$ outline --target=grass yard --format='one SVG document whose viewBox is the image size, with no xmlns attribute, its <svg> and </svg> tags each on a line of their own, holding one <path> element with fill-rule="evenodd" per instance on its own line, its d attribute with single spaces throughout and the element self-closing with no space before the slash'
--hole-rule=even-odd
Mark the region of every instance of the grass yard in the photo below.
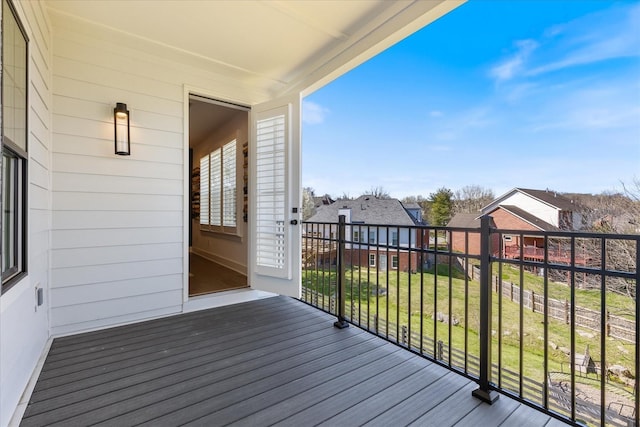
<svg viewBox="0 0 640 427">
<path fill-rule="evenodd" d="M 470 280 L 465 282 L 463 273 L 455 270 L 450 278 L 447 265 L 439 265 L 437 275 L 432 272 L 416 273 L 393 271 L 379 273 L 365 268 L 348 269 L 346 273 L 347 311 L 354 310 L 354 319 L 358 318 L 359 310 L 370 315 L 371 320 L 376 312 L 379 319 L 386 319 L 391 324 L 408 326 L 412 332 L 419 332 L 421 325 L 425 336 L 439 340 L 455 349 L 464 350 L 466 337 L 468 354 L 479 356 L 479 282 Z M 544 367 L 545 347 L 548 353 L 548 371 L 568 371 L 570 358 L 563 352 L 570 348 L 570 326 L 558 320 L 549 319 L 547 341 L 549 345 L 545 346 L 543 316 L 526 308 L 521 311 L 520 305 L 493 293 L 493 359 L 496 364 L 501 357 L 501 367 L 519 372 L 521 347 L 523 376 L 544 383 Z M 336 271 L 304 270 L 303 279 L 306 287 L 328 297 L 335 291 Z M 633 344 L 607 338 L 607 365 L 618 364 L 633 369 L 635 349 Z M 591 356 L 597 361 L 601 360 L 599 333 L 585 329 L 576 331 L 575 340 L 576 354 L 583 354 L 588 344 Z M 576 291 L 576 303 L 587 308 L 599 309 L 599 291 Z M 525 288 L 542 293 L 544 289 L 542 278 L 525 272 Z M 549 298 L 568 299 L 568 287 L 555 283 L 549 283 Z M 611 307 L 628 307 L 630 300 L 618 295 L 613 296 L 607 295 L 607 304 L 611 298 Z M 519 280 L 519 271 L 503 268 L 503 278 L 518 284 Z M 376 289 L 386 290 L 386 294 L 376 296 Z M 390 334 L 396 337 L 396 330 L 391 330 Z M 366 317 L 362 317 L 362 322 L 366 327 Z"/>
</svg>

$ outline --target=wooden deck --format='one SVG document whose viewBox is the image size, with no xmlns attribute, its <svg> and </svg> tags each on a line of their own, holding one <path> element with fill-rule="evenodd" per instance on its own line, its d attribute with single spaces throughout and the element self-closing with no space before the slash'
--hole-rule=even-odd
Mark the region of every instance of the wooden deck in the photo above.
<svg viewBox="0 0 640 427">
<path fill-rule="evenodd" d="M 334 318 L 293 298 L 276 297 L 68 337 L 55 339 L 22 420 L 22 426 L 148 425 L 157 426 L 193 425 L 214 426 L 223 425 L 256 426 L 278 425 L 299 426 L 323 425 L 330 426 L 400 426 L 405 425 L 428 426 L 548 426 L 564 424 L 544 414 L 503 396 L 492 406 L 480 402 L 471 395 L 475 383 L 355 327 L 339 330 L 332 326 Z"/>
</svg>

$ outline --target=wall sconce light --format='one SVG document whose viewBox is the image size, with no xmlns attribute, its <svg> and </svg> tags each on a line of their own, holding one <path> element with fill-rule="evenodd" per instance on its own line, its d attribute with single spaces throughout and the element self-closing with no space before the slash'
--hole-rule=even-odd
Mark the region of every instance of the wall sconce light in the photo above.
<svg viewBox="0 0 640 427">
<path fill-rule="evenodd" d="M 117 103 L 114 109 L 114 127 L 115 149 L 115 154 L 120 155 L 130 155 L 130 149 L 129 112 L 125 103 Z"/>
</svg>

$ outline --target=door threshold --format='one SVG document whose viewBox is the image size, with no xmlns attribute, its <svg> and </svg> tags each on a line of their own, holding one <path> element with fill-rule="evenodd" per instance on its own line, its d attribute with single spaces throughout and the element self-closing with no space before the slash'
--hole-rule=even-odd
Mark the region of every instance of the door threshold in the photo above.
<svg viewBox="0 0 640 427">
<path fill-rule="evenodd" d="M 249 288 L 245 288 L 219 292 L 191 297 L 183 305 L 183 312 L 190 312 L 245 302 L 276 296 L 278 294 L 253 289 Z"/>
</svg>

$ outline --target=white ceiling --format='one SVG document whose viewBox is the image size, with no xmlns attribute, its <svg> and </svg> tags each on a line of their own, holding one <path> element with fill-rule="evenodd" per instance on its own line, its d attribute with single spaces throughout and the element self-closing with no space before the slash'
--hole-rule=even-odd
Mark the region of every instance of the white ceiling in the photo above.
<svg viewBox="0 0 640 427">
<path fill-rule="evenodd" d="M 243 114 L 249 114 L 245 111 L 226 106 L 219 105 L 195 99 L 190 99 L 189 104 L 189 146 L 193 148 L 193 145 L 205 140 L 208 136 L 238 115 Z"/>
<path fill-rule="evenodd" d="M 208 1 L 178 0 L 149 1 L 145 0 L 45 0 L 55 25 L 90 25 L 115 37 L 126 38 L 145 46 L 147 51 L 153 48 L 164 56 L 190 57 L 214 71 L 234 78 L 244 85 L 254 85 L 257 92 L 272 96 L 295 89 L 302 90 L 320 81 L 334 78 L 357 65 L 461 4 L 462 0 L 351 0 L 281 0 Z"/>
</svg>

